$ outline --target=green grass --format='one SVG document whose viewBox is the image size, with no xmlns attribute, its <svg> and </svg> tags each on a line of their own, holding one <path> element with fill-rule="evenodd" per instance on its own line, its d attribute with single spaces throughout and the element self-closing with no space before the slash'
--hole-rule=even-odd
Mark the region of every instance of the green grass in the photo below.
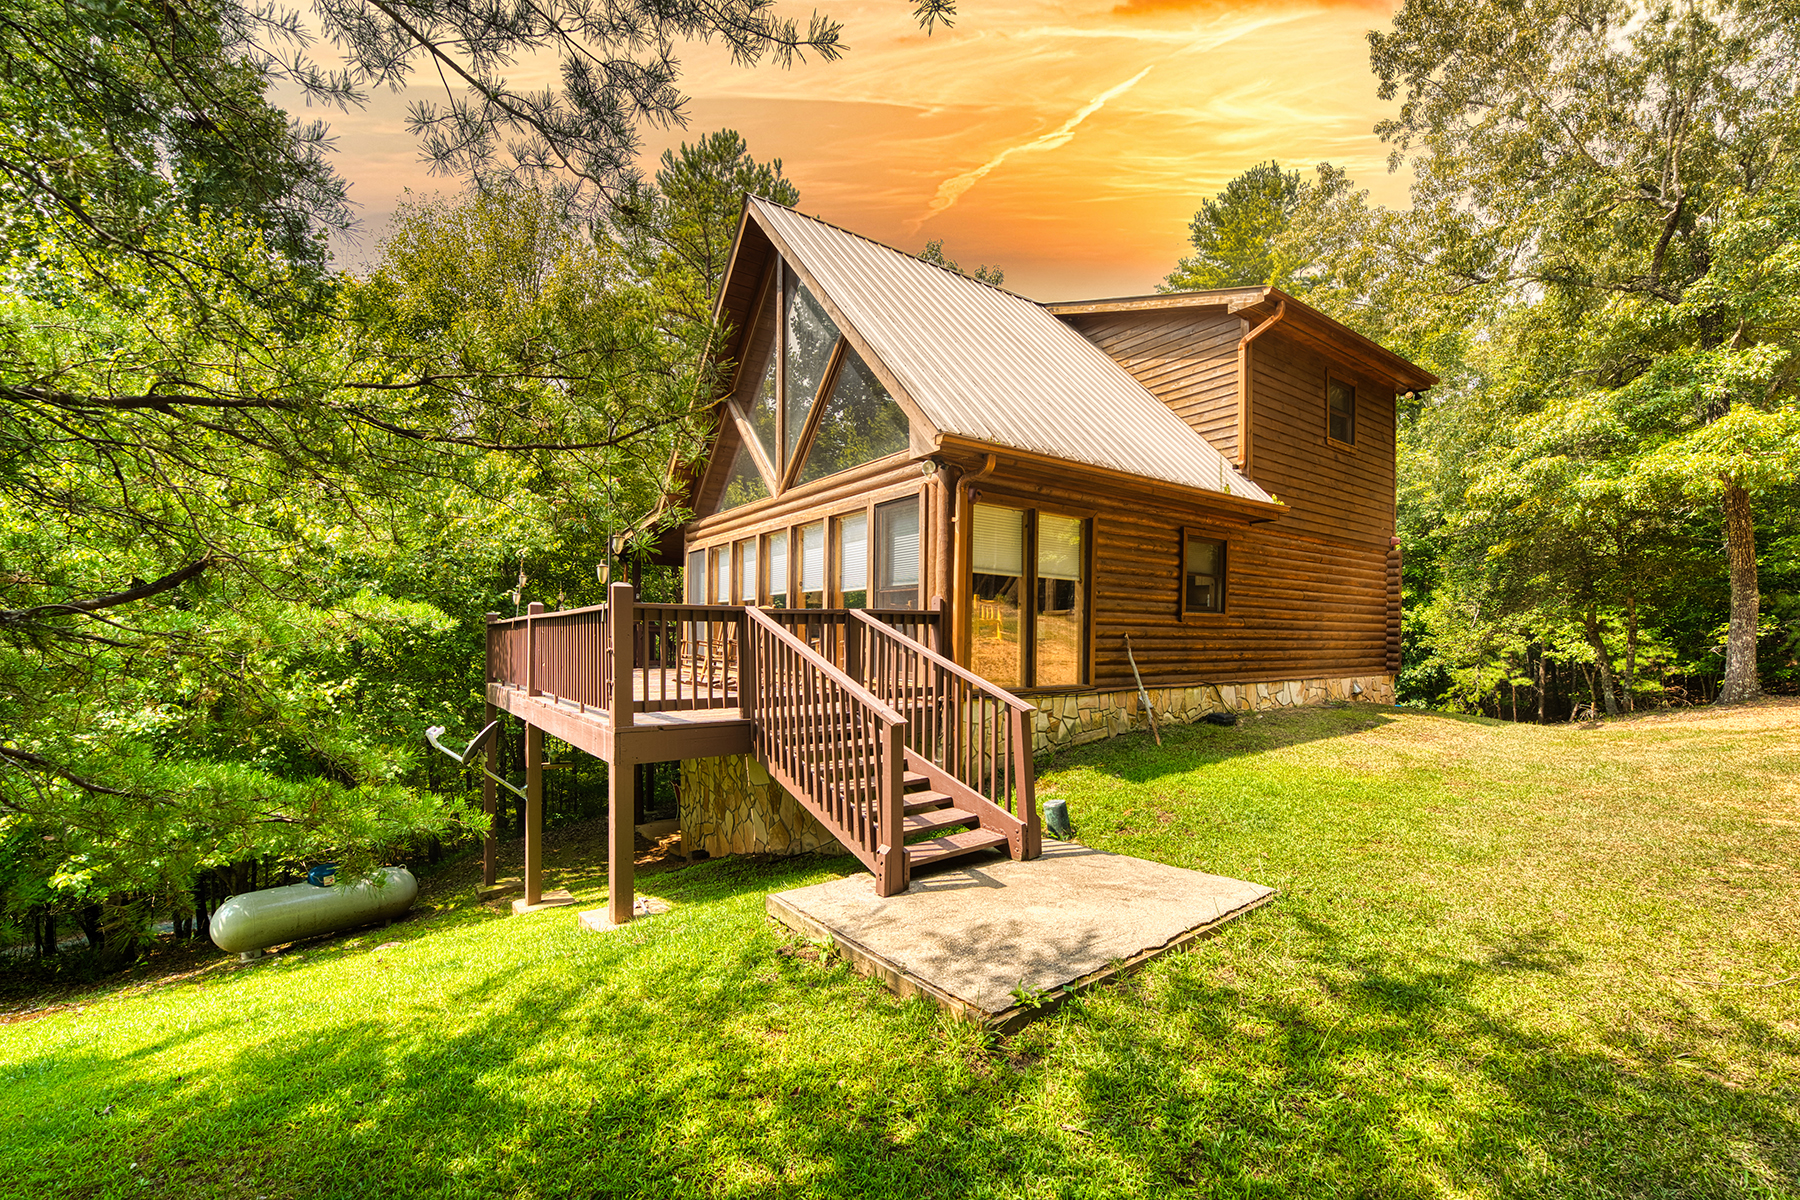
<svg viewBox="0 0 1800 1200">
<path fill-rule="evenodd" d="M 1066 797 L 1084 842 L 1272 885 L 1283 893 L 1260 912 L 1002 1041 L 905 1002 L 788 938 L 763 916 L 763 893 L 847 872 L 849 859 L 709 863 L 642 881 L 675 909 L 609 936 L 578 934 L 571 910 L 505 919 L 470 901 L 467 865 L 429 881 L 436 914 L 239 967 L 218 956 L 176 963 L 0 1026 L 0 1193 L 9 1196 L 1158 1196 L 1744 1196 L 1800 1193 L 1800 704 L 1777 703 L 1549 730 L 1353 706 L 1170 731 L 1160 750 L 1138 735 L 1063 755 L 1040 777 L 1042 794 Z M 583 842 L 553 858 L 584 900 L 601 894 Z"/>
</svg>

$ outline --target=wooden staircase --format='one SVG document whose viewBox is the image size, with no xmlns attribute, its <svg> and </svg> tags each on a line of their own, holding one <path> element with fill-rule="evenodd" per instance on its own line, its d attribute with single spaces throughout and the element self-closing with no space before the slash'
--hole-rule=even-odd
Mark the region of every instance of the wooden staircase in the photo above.
<svg viewBox="0 0 1800 1200">
<path fill-rule="evenodd" d="M 753 751 L 772 777 L 874 872 L 879 896 L 906 891 L 914 871 L 996 848 L 1015 858 L 1035 858 L 1040 850 L 1029 757 L 1030 706 L 941 657 L 919 642 L 857 612 L 843 628 L 855 647 L 844 656 L 862 678 L 856 678 L 761 610 L 747 607 L 738 670 L 744 714 L 754 720 Z"/>
</svg>

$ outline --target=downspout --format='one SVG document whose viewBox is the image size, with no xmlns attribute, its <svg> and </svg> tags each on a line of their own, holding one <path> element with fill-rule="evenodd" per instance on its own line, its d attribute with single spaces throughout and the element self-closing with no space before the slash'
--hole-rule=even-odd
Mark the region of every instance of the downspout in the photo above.
<svg viewBox="0 0 1800 1200">
<path fill-rule="evenodd" d="M 1248 476 L 1252 462 L 1251 429 L 1250 423 L 1252 412 L 1250 343 L 1283 320 L 1285 316 L 1285 300 L 1281 300 L 1273 316 L 1243 336 L 1238 345 L 1238 445 L 1237 468 Z"/>
<path fill-rule="evenodd" d="M 959 664 L 968 662 L 966 614 L 962 608 L 969 568 L 968 558 L 971 551 L 968 535 L 972 509 L 970 486 L 989 478 L 997 468 L 998 455 L 990 452 L 980 470 L 972 474 L 962 473 L 955 486 L 955 516 L 951 533 L 953 556 L 952 577 L 950 581 L 950 601 L 943 619 L 952 622 L 951 657 Z"/>
</svg>

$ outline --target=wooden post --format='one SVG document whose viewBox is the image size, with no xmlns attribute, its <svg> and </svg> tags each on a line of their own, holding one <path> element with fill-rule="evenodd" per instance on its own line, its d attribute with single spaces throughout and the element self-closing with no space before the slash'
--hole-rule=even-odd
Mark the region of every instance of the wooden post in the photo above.
<svg viewBox="0 0 1800 1200">
<path fill-rule="evenodd" d="M 1041 829 L 1035 805 L 1034 763 L 1032 758 L 1033 740 L 1033 714 L 1014 709 L 1011 713 L 1012 752 L 1015 772 L 1015 802 L 1018 816 L 1023 826 L 1019 859 L 1030 860 L 1041 856 Z"/>
<path fill-rule="evenodd" d="M 877 799 L 880 813 L 880 841 L 877 852 L 877 895 L 884 897 L 904 893 L 909 885 L 909 861 L 904 843 L 904 754 L 901 725 L 883 723 L 877 732 L 881 749 Z"/>
<path fill-rule="evenodd" d="M 524 900 L 527 905 L 535 905 L 542 901 L 543 732 L 537 727 L 527 723 L 525 731 L 526 786 L 527 793 L 524 836 Z"/>
<path fill-rule="evenodd" d="M 610 636 L 612 705 L 610 719 L 614 730 L 629 728 L 634 724 L 635 700 L 634 674 L 635 664 L 635 596 L 630 583 L 616 582 L 609 587 L 607 616 Z M 609 777 L 613 768 L 609 763 Z"/>
<path fill-rule="evenodd" d="M 500 737 L 497 732 L 488 742 L 484 752 L 488 774 L 483 776 L 483 811 L 487 819 L 483 843 L 483 886 L 493 886 L 497 880 L 497 863 L 500 822 L 497 788 L 491 776 L 499 773 L 499 749 Z M 500 718 L 499 710 L 491 704 L 486 706 L 486 720 L 490 724 Z"/>
<path fill-rule="evenodd" d="M 488 773 L 483 776 L 482 791 L 483 812 L 488 820 L 483 841 L 483 886 L 493 886 L 497 880 L 497 866 L 499 823 L 497 788 L 491 776 L 499 772 L 499 738 L 497 730 L 495 736 L 490 738 L 485 749 L 485 760 Z M 485 682 L 495 682 L 494 657 L 494 623 L 499 620 L 499 613 L 489 612 L 486 616 L 487 626 Z M 490 724 L 499 719 L 499 711 L 492 703 L 485 706 L 485 723 Z"/>
<path fill-rule="evenodd" d="M 537 662 L 535 621 L 530 618 L 545 611 L 545 605 L 540 602 L 530 602 L 527 609 L 526 641 L 525 688 L 527 697 L 538 694 L 536 686 L 536 666 Z"/>
<path fill-rule="evenodd" d="M 632 920 L 635 891 L 635 827 L 634 822 L 636 765 L 620 762 L 608 762 L 609 791 L 608 872 L 608 916 L 615 926 Z"/>
</svg>

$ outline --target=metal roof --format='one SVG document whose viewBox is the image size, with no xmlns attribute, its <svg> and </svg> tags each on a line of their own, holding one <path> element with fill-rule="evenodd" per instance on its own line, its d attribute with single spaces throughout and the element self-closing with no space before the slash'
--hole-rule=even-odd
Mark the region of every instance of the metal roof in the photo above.
<svg viewBox="0 0 1800 1200">
<path fill-rule="evenodd" d="M 1225 457 L 1102 350 L 1036 302 L 927 262 L 754 196 L 750 208 L 777 242 L 785 245 L 884 364 L 939 433 L 1253 500 L 1270 501 L 1267 493 L 1239 474 Z"/>
</svg>

